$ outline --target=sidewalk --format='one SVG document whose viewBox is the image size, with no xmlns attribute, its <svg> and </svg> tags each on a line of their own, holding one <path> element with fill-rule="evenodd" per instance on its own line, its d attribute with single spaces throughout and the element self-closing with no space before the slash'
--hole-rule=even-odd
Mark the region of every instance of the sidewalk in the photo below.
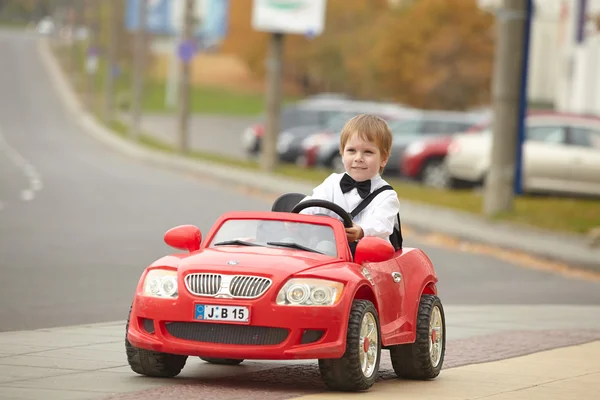
<svg viewBox="0 0 600 400">
<path fill-rule="evenodd" d="M 491 221 L 484 218 L 463 212 L 428 205 L 420 204 L 401 199 L 401 214 L 403 224 L 415 230 L 440 233 L 468 241 L 526 253 L 545 259 L 567 264 L 600 273 L 600 248 L 590 248 L 584 236 L 555 233 L 538 229 Z M 216 178 L 225 183 L 246 187 L 277 195 L 287 192 L 311 193 L 314 185 L 308 182 L 270 174 L 185 158 L 155 151 L 137 145 L 115 134 L 88 114 L 78 100 L 53 55 L 46 41 L 40 41 L 41 57 L 49 72 L 57 90 L 73 116 L 88 133 L 115 150 L 128 156 L 154 165 L 207 177 Z"/>
<path fill-rule="evenodd" d="M 387 351 L 382 350 L 379 380 L 369 391 L 356 395 L 366 399 L 375 397 L 417 399 L 472 399 L 490 395 L 492 399 L 535 399 L 542 395 L 547 399 L 595 399 L 600 391 L 600 321 L 589 316 L 600 315 L 600 306 L 464 306 L 450 305 L 446 307 L 447 321 L 447 347 L 443 370 L 437 379 L 425 382 L 400 380 L 395 377 Z M 348 399 L 350 394 L 326 391 L 320 378 L 316 360 L 286 361 L 245 361 L 238 366 L 221 366 L 208 364 L 196 357 L 189 357 L 181 375 L 172 379 L 142 377 L 131 371 L 126 359 L 124 343 L 125 321 L 15 332 L 0 333 L 0 400 L 112 400 L 157 399 L 280 400 L 296 398 L 319 399 Z M 569 390 L 572 396 L 561 396 L 563 390 Z"/>
<path fill-rule="evenodd" d="M 600 393 L 600 366 L 597 362 L 600 351 L 600 341 L 588 344 L 553 350 L 522 357 L 485 364 L 471 365 L 445 371 L 437 380 L 430 382 L 394 381 L 378 384 L 370 391 L 360 395 L 361 400 L 377 399 L 386 400 L 408 399 L 415 400 L 425 399 L 450 400 L 485 398 L 491 400 L 538 400 L 558 399 L 573 400 L 597 398 Z M 323 393 L 298 398 L 298 400 L 322 400 L 347 399 L 348 395 Z"/>
</svg>

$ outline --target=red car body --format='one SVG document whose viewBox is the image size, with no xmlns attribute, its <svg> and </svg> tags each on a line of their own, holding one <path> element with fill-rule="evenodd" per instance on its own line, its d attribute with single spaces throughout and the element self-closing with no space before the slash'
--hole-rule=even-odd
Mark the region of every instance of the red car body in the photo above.
<svg viewBox="0 0 600 400">
<path fill-rule="evenodd" d="M 451 135 L 421 140 L 422 147 L 420 151 L 416 153 L 405 153 L 402 158 L 401 165 L 401 172 L 404 176 L 416 179 L 420 179 L 424 166 L 431 160 L 440 160 L 444 158 L 448 152 L 448 148 L 452 142 L 453 137 Z"/>
<path fill-rule="evenodd" d="M 169 255 L 154 262 L 145 270 L 138 284 L 130 315 L 127 338 L 133 346 L 162 353 L 230 359 L 315 359 L 340 358 L 346 350 L 346 336 L 352 301 L 359 299 L 369 300 L 374 304 L 379 315 L 382 347 L 415 342 L 416 322 L 420 299 L 423 294 L 437 295 L 437 276 L 430 259 L 420 249 L 408 248 L 395 251 L 388 242 L 378 238 L 365 238 L 360 241 L 353 261 L 342 222 L 332 218 L 280 212 L 228 212 L 219 218 L 201 243 L 200 231 L 191 225 L 174 228 L 165 235 L 165 241 L 174 247 L 190 249 L 189 253 Z M 216 234 L 226 221 L 239 219 L 249 219 L 297 222 L 328 226 L 333 229 L 338 257 L 286 248 L 232 246 L 210 247 Z M 249 299 L 203 297 L 192 294 L 186 287 L 186 276 L 192 273 L 206 273 L 263 277 L 271 280 L 271 285 L 260 297 Z M 340 282 L 344 285 L 340 298 L 331 306 L 293 306 L 276 304 L 276 298 L 280 290 L 290 278 L 314 278 Z M 195 308 L 198 303 L 225 306 L 245 306 L 251 311 L 248 323 L 195 320 Z M 179 290 L 177 298 L 160 298 L 145 296 L 143 287 L 146 274 L 155 269 L 172 270 L 176 277 Z"/>
</svg>

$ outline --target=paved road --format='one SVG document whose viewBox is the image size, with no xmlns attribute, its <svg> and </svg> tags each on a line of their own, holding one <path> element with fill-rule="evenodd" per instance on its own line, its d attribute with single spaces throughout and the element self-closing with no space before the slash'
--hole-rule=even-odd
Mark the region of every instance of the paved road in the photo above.
<svg viewBox="0 0 600 400">
<path fill-rule="evenodd" d="M 136 163 L 110 151 L 78 129 L 70 120 L 53 91 L 38 56 L 34 39 L 11 32 L 0 34 L 0 46 L 3 50 L 0 68 L 0 256 L 1 287 L 0 292 L 0 331 L 28 329 L 124 319 L 140 273 L 149 262 L 169 251 L 162 241 L 162 234 L 170 227 L 184 223 L 196 223 L 204 232 L 222 212 L 232 209 L 269 209 L 269 204 L 265 199 L 249 197 L 214 182 L 202 181 Z M 409 239 L 408 244 L 425 248 L 437 266 L 441 278 L 440 289 L 445 304 L 600 304 L 600 285 L 521 268 L 492 258 L 427 246 Z"/>
<path fill-rule="evenodd" d="M 249 158 L 242 145 L 242 134 L 245 129 L 258 121 L 260 117 L 237 117 L 233 118 L 225 116 L 195 115 L 190 118 L 189 128 L 190 148 L 198 151 L 225 155 L 229 157 Z M 150 133 L 162 141 L 177 147 L 178 129 L 177 115 L 163 114 L 145 114 L 141 124 L 143 130 Z M 122 117 L 128 118 L 126 114 Z"/>
</svg>

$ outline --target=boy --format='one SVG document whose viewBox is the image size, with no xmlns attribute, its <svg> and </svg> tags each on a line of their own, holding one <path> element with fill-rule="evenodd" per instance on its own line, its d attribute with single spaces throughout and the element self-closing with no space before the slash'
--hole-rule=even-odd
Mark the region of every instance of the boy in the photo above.
<svg viewBox="0 0 600 400">
<path fill-rule="evenodd" d="M 330 201 L 337 204 L 349 213 L 355 209 L 366 196 L 388 183 L 380 177 L 389 158 L 392 142 L 392 135 L 386 121 L 379 117 L 367 114 L 363 114 L 354 117 L 348 121 L 342 129 L 340 141 L 340 152 L 346 173 L 333 173 L 318 186 L 314 188 L 312 196 L 307 196 L 303 201 L 310 199 L 321 199 Z M 374 236 L 388 240 L 395 227 L 400 228 L 396 223 L 399 210 L 399 201 L 395 190 L 383 190 L 353 219 L 354 225 L 350 228 L 346 228 L 347 237 L 353 253 L 357 241 L 366 236 Z M 337 218 L 336 214 L 326 209 L 314 207 L 300 211 L 304 214 L 326 214 Z"/>
</svg>

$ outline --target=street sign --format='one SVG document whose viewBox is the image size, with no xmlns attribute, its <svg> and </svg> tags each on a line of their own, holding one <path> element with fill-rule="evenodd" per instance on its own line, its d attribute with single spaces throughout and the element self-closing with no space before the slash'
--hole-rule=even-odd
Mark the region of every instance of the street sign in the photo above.
<svg viewBox="0 0 600 400">
<path fill-rule="evenodd" d="M 172 0 L 147 0 L 147 7 L 146 30 L 151 33 L 156 34 L 172 34 L 172 19 L 171 15 L 173 7 Z M 140 2 L 144 0 L 128 0 L 127 5 L 125 22 L 127 30 L 134 31 L 138 30 L 140 25 L 139 12 Z"/>
<path fill-rule="evenodd" d="M 218 43 L 226 36 L 228 28 L 228 22 L 229 0 L 195 0 L 194 18 L 198 23 L 193 34 L 204 42 L 212 44 Z M 183 26 L 185 4 L 185 0 L 148 0 L 148 7 L 146 25 L 147 31 L 153 34 L 173 36 L 181 34 Z M 125 24 L 128 31 L 134 31 L 138 29 L 139 25 L 138 11 L 141 0 L 128 0 L 127 4 Z"/>
<path fill-rule="evenodd" d="M 255 30 L 260 31 L 275 33 L 308 35 L 313 37 L 321 34 L 324 30 L 325 18 L 326 0 L 253 0 L 252 25 Z"/>
<path fill-rule="evenodd" d="M 194 41 L 188 40 L 183 40 L 178 46 L 178 50 L 177 52 L 178 56 L 183 62 L 188 63 L 191 61 L 196 53 L 196 45 Z"/>
</svg>

